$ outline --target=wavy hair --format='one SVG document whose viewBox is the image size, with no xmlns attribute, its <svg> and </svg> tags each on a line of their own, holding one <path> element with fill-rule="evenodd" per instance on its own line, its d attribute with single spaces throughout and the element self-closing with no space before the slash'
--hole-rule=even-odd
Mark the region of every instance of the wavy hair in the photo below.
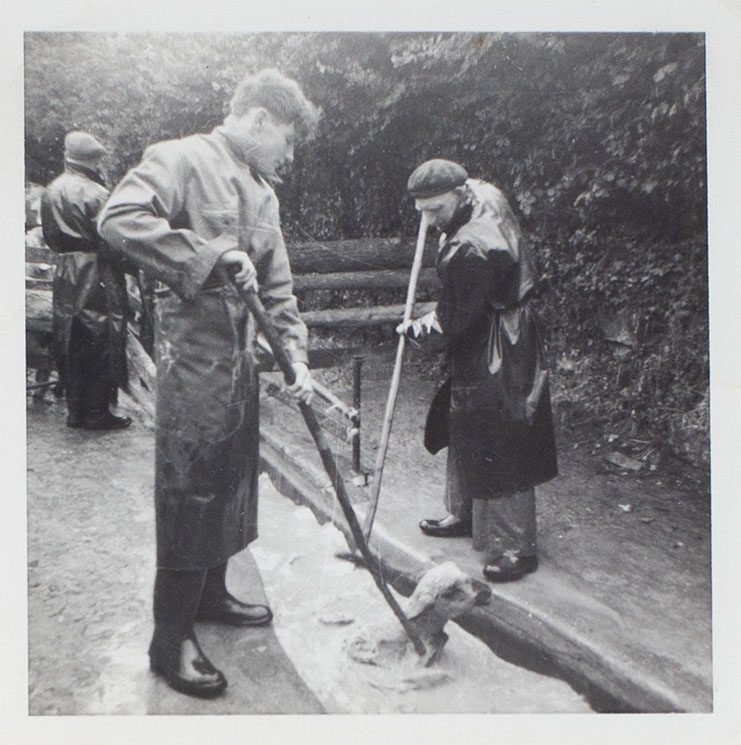
<svg viewBox="0 0 741 745">
<path fill-rule="evenodd" d="M 315 133 L 320 116 L 320 110 L 306 98 L 296 81 L 284 75 L 276 69 L 265 69 L 252 75 L 247 75 L 239 84 L 230 102 L 230 113 L 236 116 L 242 116 L 251 108 L 262 107 L 283 123 L 293 123 L 299 136 L 303 139 L 311 138 Z"/>
</svg>

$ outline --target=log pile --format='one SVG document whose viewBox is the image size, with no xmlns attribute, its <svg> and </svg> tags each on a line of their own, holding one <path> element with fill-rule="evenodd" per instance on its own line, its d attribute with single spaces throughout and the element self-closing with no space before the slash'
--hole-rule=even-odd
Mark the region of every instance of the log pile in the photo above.
<svg viewBox="0 0 741 745">
<path fill-rule="evenodd" d="M 405 288 L 409 280 L 409 272 L 414 252 L 414 241 L 398 239 L 360 239 L 320 243 L 314 242 L 288 246 L 297 294 L 317 290 L 384 290 Z M 53 365 L 50 352 L 52 329 L 52 285 L 54 266 L 54 255 L 44 244 L 40 228 L 36 227 L 26 233 L 26 318 L 27 366 L 42 371 L 46 378 Z M 313 310 L 303 312 L 302 317 L 310 328 L 358 328 L 397 324 L 403 317 L 404 305 L 387 305 Z M 143 343 L 142 329 L 130 324 L 128 329 L 127 354 L 129 369 L 129 393 L 147 414 L 154 416 L 155 366 Z M 436 252 L 431 242 L 425 250 L 418 286 L 433 291 L 439 286 L 436 271 L 432 268 Z M 310 364 L 312 368 L 335 365 L 340 350 L 310 350 Z M 144 308 L 133 281 L 130 285 L 131 308 L 140 315 Z M 422 303 L 417 306 L 417 316 L 434 308 L 434 303 Z M 263 360 L 261 369 L 271 369 L 271 360 Z"/>
<path fill-rule="evenodd" d="M 36 370 L 36 382 L 48 381 L 53 365 L 51 358 L 52 326 L 52 282 L 54 267 L 53 253 L 44 245 L 41 228 L 37 226 L 27 232 L 25 241 L 26 265 L 26 367 Z"/>
<path fill-rule="evenodd" d="M 415 239 L 381 238 L 363 238 L 359 239 L 322 242 L 311 242 L 296 244 L 289 244 L 288 248 L 293 274 L 298 275 L 314 273 L 322 274 L 342 272 L 352 273 L 363 272 L 376 273 L 388 270 L 402 270 L 408 274 L 414 257 Z M 424 253 L 422 266 L 426 268 L 434 267 L 436 252 L 436 248 L 433 241 L 428 241 Z"/>
<path fill-rule="evenodd" d="M 359 239 L 333 242 L 297 244 L 289 248 L 295 281 L 295 288 L 298 293 L 315 290 L 360 289 L 380 290 L 405 288 L 408 282 L 410 266 L 414 247 L 412 242 L 395 239 Z M 51 332 L 51 291 L 54 257 L 34 228 L 26 237 L 26 329 L 32 332 Z M 404 305 L 377 306 L 305 311 L 302 316 L 309 327 L 325 328 L 329 327 L 356 328 L 398 323 L 403 315 Z M 425 250 L 423 265 L 427 265 L 420 274 L 418 286 L 434 290 L 439 286 L 436 271 L 429 266 L 435 259 L 429 245 Z M 432 302 L 418 305 L 418 314 L 425 313 L 433 307 Z M 134 309 L 140 309 L 139 299 L 135 294 L 132 298 Z"/>
</svg>

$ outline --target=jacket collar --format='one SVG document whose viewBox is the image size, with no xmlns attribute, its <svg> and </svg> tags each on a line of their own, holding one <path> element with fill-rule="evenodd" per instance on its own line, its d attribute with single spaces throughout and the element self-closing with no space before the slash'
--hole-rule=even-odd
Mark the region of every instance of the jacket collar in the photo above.
<svg viewBox="0 0 741 745">
<path fill-rule="evenodd" d="M 469 197 L 464 197 L 452 216 L 450 221 L 443 231 L 446 241 L 449 241 L 462 226 L 470 220 L 473 212 L 473 206 Z"/>
<path fill-rule="evenodd" d="M 73 162 L 69 160 L 65 160 L 65 171 L 69 173 L 73 173 L 84 176 L 97 183 L 105 187 L 105 184 L 102 175 L 97 169 L 83 165 L 78 162 Z"/>
<path fill-rule="evenodd" d="M 246 163 L 257 180 L 263 179 L 272 186 L 280 185 L 283 181 L 274 170 L 254 157 L 254 152 L 253 148 L 240 146 L 233 138 L 229 137 L 224 127 L 221 125 L 214 129 L 214 134 L 222 140 L 229 151 L 239 160 Z"/>
</svg>

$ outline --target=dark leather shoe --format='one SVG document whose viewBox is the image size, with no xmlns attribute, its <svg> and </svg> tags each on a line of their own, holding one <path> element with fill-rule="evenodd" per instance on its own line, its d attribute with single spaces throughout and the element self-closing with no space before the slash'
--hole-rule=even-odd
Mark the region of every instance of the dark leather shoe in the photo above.
<svg viewBox="0 0 741 745">
<path fill-rule="evenodd" d="M 128 416 L 118 417 L 107 411 L 100 413 L 88 414 L 84 419 L 81 426 L 87 430 L 119 430 L 128 427 L 133 420 Z"/>
<path fill-rule="evenodd" d="M 198 621 L 213 622 L 242 627 L 249 626 L 261 626 L 269 624 L 273 617 L 270 609 L 266 605 L 244 603 L 227 594 L 216 599 L 202 599 L 196 619 Z"/>
<path fill-rule="evenodd" d="M 458 520 L 445 525 L 441 525 L 442 520 L 428 519 L 423 519 L 419 524 L 420 529 L 427 535 L 435 537 L 472 537 L 472 525 L 470 521 Z"/>
<path fill-rule="evenodd" d="M 493 562 L 485 566 L 483 572 L 486 579 L 492 582 L 504 582 L 513 581 L 519 579 L 528 573 L 534 572 L 538 567 L 538 561 L 536 556 L 513 556 L 503 555 Z"/>
<path fill-rule="evenodd" d="M 210 662 L 201 649 L 195 637 L 190 635 L 174 646 L 161 648 L 153 641 L 149 651 L 151 670 L 161 675 L 173 689 L 188 695 L 201 698 L 212 698 L 222 693 L 227 686 L 227 682 L 223 674 Z"/>
</svg>

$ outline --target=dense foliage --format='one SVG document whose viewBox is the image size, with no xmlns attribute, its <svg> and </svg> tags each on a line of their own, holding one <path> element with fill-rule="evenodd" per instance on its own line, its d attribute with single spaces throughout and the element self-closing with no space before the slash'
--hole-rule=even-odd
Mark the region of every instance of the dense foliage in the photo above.
<svg viewBox="0 0 741 745">
<path fill-rule="evenodd" d="M 90 129 L 112 148 L 108 173 L 114 182 L 152 141 L 210 129 L 221 121 L 230 94 L 244 72 L 274 65 L 299 80 L 308 96 L 324 110 L 318 137 L 299 150 L 294 170 L 280 190 L 284 227 L 289 240 L 303 240 L 415 234 L 417 220 L 404 188 L 410 170 L 427 157 L 447 157 L 463 163 L 471 173 L 498 184 L 510 198 L 535 249 L 542 280 L 540 303 L 555 364 L 560 413 L 623 426 L 631 434 L 648 432 L 654 439 L 673 437 L 682 418 L 703 402 L 708 380 L 707 335 L 705 113 L 704 36 L 697 34 L 358 34 L 33 34 L 26 36 L 26 159 L 28 181 L 47 183 L 60 168 L 63 133 L 72 128 Z"/>
</svg>

